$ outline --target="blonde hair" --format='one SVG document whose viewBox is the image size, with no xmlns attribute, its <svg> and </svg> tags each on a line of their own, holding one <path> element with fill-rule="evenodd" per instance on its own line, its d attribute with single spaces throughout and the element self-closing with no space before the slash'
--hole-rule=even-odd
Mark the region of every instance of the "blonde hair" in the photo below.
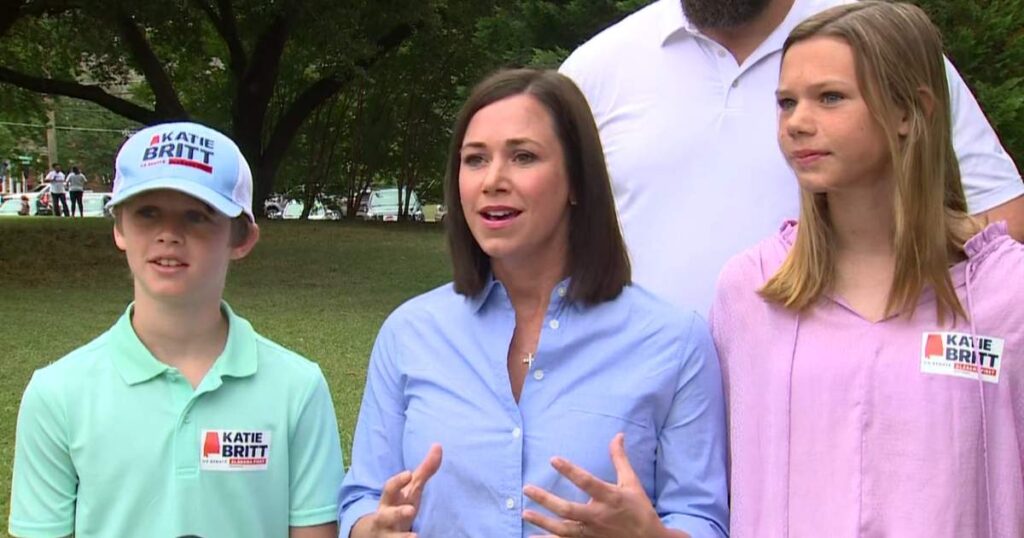
<svg viewBox="0 0 1024 538">
<path fill-rule="evenodd" d="M 949 93 L 940 33 L 921 9 L 911 4 L 863 1 L 830 8 L 804 21 L 791 32 L 783 47 L 783 58 L 792 45 L 817 37 L 837 38 L 849 45 L 854 53 L 857 81 L 869 110 L 886 135 L 894 176 L 893 214 L 894 226 L 892 238 L 897 261 L 885 313 L 904 312 L 912 315 L 926 285 L 935 290 L 939 323 L 947 313 L 966 317 L 949 275 L 949 264 L 962 255 L 968 228 L 976 228 L 967 215 L 967 202 L 961 184 L 959 166 L 952 143 Z M 805 310 L 833 285 L 835 272 L 834 231 L 831 225 L 826 195 L 801 189 L 800 222 L 795 243 L 782 266 L 759 292 L 765 299 L 795 310 Z M 909 133 L 902 137 L 891 119 L 905 116 Z"/>
</svg>

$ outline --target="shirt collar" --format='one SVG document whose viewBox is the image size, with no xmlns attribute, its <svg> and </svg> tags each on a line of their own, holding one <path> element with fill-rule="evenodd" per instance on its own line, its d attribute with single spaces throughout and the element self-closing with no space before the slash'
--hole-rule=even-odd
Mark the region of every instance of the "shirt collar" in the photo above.
<svg viewBox="0 0 1024 538">
<path fill-rule="evenodd" d="M 146 382 L 173 368 L 155 358 L 138 337 L 131 323 L 131 317 L 135 303 L 132 303 L 110 331 L 113 337 L 112 358 L 115 367 L 125 382 L 130 385 Z M 252 326 L 244 319 L 236 315 L 226 302 L 221 302 L 221 310 L 228 320 L 228 333 L 224 348 L 206 377 L 219 379 L 226 376 L 235 377 L 246 377 L 255 374 L 257 370 L 256 341 Z"/>
<path fill-rule="evenodd" d="M 467 299 L 474 312 L 479 312 L 488 301 L 492 293 L 494 293 L 496 286 L 503 294 L 504 288 L 493 276 L 493 274 L 489 274 L 483 288 L 476 295 L 472 296 Z"/>
<path fill-rule="evenodd" d="M 495 279 L 491 272 L 482 290 L 477 294 L 467 299 L 474 313 L 479 312 L 486 304 L 500 304 L 511 308 L 511 303 L 506 290 L 501 282 Z M 558 283 L 551 292 L 548 309 L 549 312 L 560 309 L 572 303 L 567 294 L 571 280 L 567 277 Z"/>
<path fill-rule="evenodd" d="M 661 0 L 656 8 L 661 10 L 660 23 L 660 31 L 661 45 L 666 46 L 672 38 L 682 32 L 691 36 L 705 36 L 702 32 L 686 18 L 682 8 L 682 0 Z M 781 50 L 786 38 L 795 26 L 809 16 L 810 2 L 806 0 L 795 0 L 785 18 L 757 49 L 765 49 L 765 55 Z"/>
<path fill-rule="evenodd" d="M 695 35 L 699 34 L 699 30 L 688 21 L 683 13 L 681 0 L 661 0 L 654 9 L 660 10 L 660 15 L 658 18 L 660 26 L 659 31 L 661 45 L 665 46 L 672 37 L 681 31 L 691 35 Z"/>
</svg>

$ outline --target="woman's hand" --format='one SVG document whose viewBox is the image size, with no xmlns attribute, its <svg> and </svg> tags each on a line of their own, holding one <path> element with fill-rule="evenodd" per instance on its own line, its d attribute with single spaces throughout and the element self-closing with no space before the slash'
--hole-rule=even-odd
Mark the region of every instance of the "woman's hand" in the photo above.
<svg viewBox="0 0 1024 538">
<path fill-rule="evenodd" d="M 377 511 L 359 519 L 350 532 L 350 538 L 414 538 L 417 534 L 410 532 L 418 511 L 422 492 L 427 482 L 439 469 L 442 459 L 442 446 L 434 443 L 418 467 L 413 471 L 403 471 L 391 477 L 385 482 Z"/>
<path fill-rule="evenodd" d="M 640 537 L 645 538 L 668 536 L 687 537 L 685 533 L 666 530 L 628 460 L 624 445 L 624 435 L 620 432 L 612 440 L 609 447 L 612 462 L 616 470 L 617 484 L 604 482 L 577 466 L 561 458 L 552 458 L 553 467 L 591 497 L 587 504 L 569 502 L 535 486 L 525 486 L 524 494 L 562 519 L 557 519 L 545 516 L 530 510 L 524 510 L 523 519 L 546 530 L 556 537 L 573 538 L 577 537 L 602 538 Z"/>
</svg>

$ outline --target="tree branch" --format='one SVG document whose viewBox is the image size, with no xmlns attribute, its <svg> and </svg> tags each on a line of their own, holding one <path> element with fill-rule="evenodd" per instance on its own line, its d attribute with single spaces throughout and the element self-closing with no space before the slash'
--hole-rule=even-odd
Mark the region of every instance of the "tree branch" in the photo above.
<svg viewBox="0 0 1024 538">
<path fill-rule="evenodd" d="M 84 85 L 74 82 L 50 79 L 33 76 L 0 66 L 0 82 L 8 83 L 33 92 L 70 97 L 92 102 L 109 110 L 121 116 L 143 124 L 152 124 L 172 118 L 163 116 L 157 111 L 147 109 L 108 93 L 98 86 L 90 85 Z"/>
<path fill-rule="evenodd" d="M 251 63 L 242 78 L 238 80 L 240 93 L 240 97 L 244 97 L 242 110 L 246 110 L 248 114 L 259 113 L 262 121 L 273 93 L 280 70 L 281 61 L 288 38 L 290 26 L 290 20 L 282 14 L 274 17 L 270 24 L 258 37 L 253 49 Z"/>
<path fill-rule="evenodd" d="M 81 2 L 74 0 L 49 0 L 45 1 L 15 0 L 5 0 L 0 3 L 0 37 L 4 36 L 17 21 L 22 18 L 47 14 L 55 15 L 64 12 L 81 7 Z"/>
<path fill-rule="evenodd" d="M 229 53 L 229 68 L 234 73 L 236 80 L 241 80 L 248 65 L 245 49 L 239 34 L 233 8 L 230 0 L 217 0 L 219 14 L 207 0 L 192 0 L 192 3 L 205 13 L 227 46 Z"/>
<path fill-rule="evenodd" d="M 15 22 L 23 16 L 23 11 L 27 2 L 24 0 L 13 0 L 0 4 L 0 36 L 4 35 L 8 32 Z"/>
<path fill-rule="evenodd" d="M 264 149 L 262 159 L 264 163 L 275 163 L 280 161 L 302 124 L 311 113 L 324 102 L 343 88 L 348 79 L 344 79 L 336 77 L 327 77 L 319 80 L 304 90 L 291 104 L 275 126 L 268 142 Z"/>
<path fill-rule="evenodd" d="M 264 149 L 263 162 L 270 164 L 279 162 L 299 129 L 310 113 L 345 86 L 352 77 L 329 76 L 319 80 L 304 90 L 289 107 L 275 126 Z M 356 65 L 364 70 L 368 69 L 391 51 L 397 48 L 412 35 L 417 26 L 403 23 L 394 27 L 377 41 L 377 49 L 375 53 L 356 62 Z"/>
<path fill-rule="evenodd" d="M 142 30 L 135 22 L 132 16 L 126 13 L 121 12 L 116 14 L 116 21 L 125 43 L 138 65 L 154 94 L 156 102 L 155 107 L 158 114 L 167 117 L 185 119 L 189 116 L 181 103 L 171 80 L 159 59 L 154 52 Z"/>
<path fill-rule="evenodd" d="M 376 51 L 371 55 L 355 62 L 355 65 L 365 70 L 369 69 L 383 57 L 393 50 L 397 48 L 410 37 L 421 25 L 422 21 L 412 24 L 402 23 L 393 27 L 385 34 L 376 41 Z"/>
</svg>

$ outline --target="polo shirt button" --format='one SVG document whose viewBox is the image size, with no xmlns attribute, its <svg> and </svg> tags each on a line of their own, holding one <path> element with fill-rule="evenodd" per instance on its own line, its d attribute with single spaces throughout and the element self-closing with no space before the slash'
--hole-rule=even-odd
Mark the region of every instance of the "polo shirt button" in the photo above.
<svg viewBox="0 0 1024 538">
<path fill-rule="evenodd" d="M 191 415 L 192 414 L 186 414 L 183 421 L 185 424 L 189 424 L 192 422 Z"/>
<path fill-rule="evenodd" d="M 732 88 L 737 88 L 739 84 L 739 82 L 740 81 L 736 80 L 731 84 Z"/>
<path fill-rule="evenodd" d="M 506 499 L 505 504 L 506 508 L 510 509 L 514 509 L 515 507 L 515 503 L 514 499 L 510 497 Z"/>
<path fill-rule="evenodd" d="M 726 51 L 721 49 L 719 49 L 717 53 L 718 56 L 724 58 L 726 55 Z"/>
<path fill-rule="evenodd" d="M 539 381 L 543 379 L 544 377 L 544 371 L 539 369 L 534 371 L 534 376 L 535 380 Z"/>
<path fill-rule="evenodd" d="M 517 427 L 516 427 L 512 430 L 512 434 L 514 438 L 518 438 L 520 437 L 522 432 L 521 428 Z"/>
<path fill-rule="evenodd" d="M 560 297 L 564 297 L 567 293 L 567 289 L 563 286 L 558 288 L 557 292 Z"/>
<path fill-rule="evenodd" d="M 556 319 L 552 319 L 549 323 L 549 325 L 552 330 L 556 330 L 559 328 L 560 324 L 558 320 Z"/>
</svg>

